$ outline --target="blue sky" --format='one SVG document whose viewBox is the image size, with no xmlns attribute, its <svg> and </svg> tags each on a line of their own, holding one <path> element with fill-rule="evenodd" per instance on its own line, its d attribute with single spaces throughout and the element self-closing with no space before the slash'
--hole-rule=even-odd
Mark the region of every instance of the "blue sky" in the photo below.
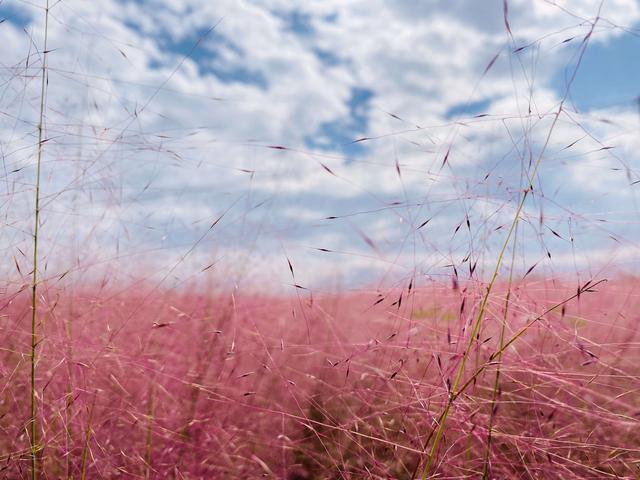
<svg viewBox="0 0 640 480">
<path fill-rule="evenodd" d="M 640 30 L 623 33 L 607 41 L 596 43 L 588 49 L 582 61 L 579 72 L 571 88 L 571 98 L 578 109 L 583 110 L 612 107 L 628 107 L 636 103 L 640 97 L 640 65 L 638 53 L 640 49 Z M 559 72 L 554 81 L 554 87 L 560 92 L 566 84 L 566 70 Z"/>
<path fill-rule="evenodd" d="M 47 149 L 45 192 L 54 200 L 47 207 L 48 228 L 42 229 L 54 258 L 68 259 L 79 242 L 86 246 L 84 260 L 109 266 L 119 262 L 144 264 L 182 280 L 215 260 L 236 280 L 265 277 L 285 287 L 291 280 L 286 259 L 298 266 L 296 282 L 313 285 L 403 282 L 409 277 L 446 278 L 454 264 L 462 271 L 475 261 L 481 276 L 494 262 L 524 179 L 540 158 L 532 196 L 525 207 L 517 241 L 517 268 L 524 271 L 535 262 L 550 273 L 580 272 L 586 276 L 602 268 L 624 269 L 637 264 L 639 155 L 640 7 L 635 0 L 606 0 L 557 123 L 552 121 L 598 11 L 599 1 L 510 0 L 506 20 L 502 0 L 434 2 L 386 1 L 261 1 L 71 0 L 55 4 L 51 11 L 47 130 L 53 138 Z M 30 205 L 29 188 L 16 189 L 16 185 L 31 185 L 43 12 L 37 3 L 9 0 L 0 3 L 0 41 L 5 47 L 1 93 L 3 155 L 8 199 L 6 222 L 15 226 L 2 243 L 7 259 L 28 239 L 27 214 L 13 205 Z M 222 219 L 210 232 L 207 227 L 222 214 Z"/>
</svg>

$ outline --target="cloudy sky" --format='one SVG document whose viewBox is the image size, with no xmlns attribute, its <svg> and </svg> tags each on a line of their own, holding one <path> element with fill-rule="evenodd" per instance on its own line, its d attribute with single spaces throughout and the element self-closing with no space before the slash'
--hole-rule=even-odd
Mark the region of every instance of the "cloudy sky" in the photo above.
<svg viewBox="0 0 640 480">
<path fill-rule="evenodd" d="M 535 264 L 539 274 L 591 276 L 601 271 L 639 268 L 640 112 L 640 4 L 635 0 L 468 0 L 436 1 L 135 0 L 51 0 L 48 36 L 48 72 L 43 169 L 42 253 L 47 277 L 71 270 L 78 278 L 101 269 L 133 278 L 141 272 L 174 282 L 185 282 L 215 271 L 234 282 L 264 282 L 271 287 L 402 283 L 413 277 L 445 279 L 453 273 L 480 278 L 491 270 L 513 220 L 520 196 L 532 176 L 533 189 L 522 210 L 515 240 L 515 268 L 522 273 Z M 0 135 L 3 164 L 3 267 L 15 276 L 16 264 L 28 272 L 42 60 L 45 24 L 44 1 L 3 0 L 0 4 L 1 85 L 0 94 Z"/>
</svg>

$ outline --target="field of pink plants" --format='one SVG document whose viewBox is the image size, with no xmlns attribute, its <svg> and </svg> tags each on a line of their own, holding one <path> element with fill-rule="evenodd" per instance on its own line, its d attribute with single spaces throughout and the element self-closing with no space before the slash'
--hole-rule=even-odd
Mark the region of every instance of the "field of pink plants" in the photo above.
<svg viewBox="0 0 640 480">
<path fill-rule="evenodd" d="M 640 479 L 640 163 L 638 137 L 640 6 L 635 0 L 519 0 L 427 2 L 393 1 L 180 0 L 0 0 L 0 278 L 0 478 L 42 480 L 145 479 L 442 479 Z"/>
<path fill-rule="evenodd" d="M 160 291 L 140 285 L 122 292 L 110 287 L 42 287 L 38 321 L 42 345 L 37 366 L 37 402 L 40 415 L 38 460 L 44 478 L 286 478 L 290 479 L 351 478 L 502 478 L 637 478 L 640 455 L 639 281 L 630 277 L 583 285 L 529 278 L 515 284 L 495 286 L 457 387 L 453 389 L 471 328 L 486 285 L 415 284 L 393 291 L 313 296 L 303 291 L 291 298 L 211 291 Z M 2 334 L 1 421 L 2 478 L 25 478 L 29 471 L 29 339 L 30 302 L 26 290 L 4 298 L 0 328 Z M 427 473 L 425 469 L 439 422 L 447 422 Z M 440 416 L 451 402 L 447 420 Z"/>
</svg>

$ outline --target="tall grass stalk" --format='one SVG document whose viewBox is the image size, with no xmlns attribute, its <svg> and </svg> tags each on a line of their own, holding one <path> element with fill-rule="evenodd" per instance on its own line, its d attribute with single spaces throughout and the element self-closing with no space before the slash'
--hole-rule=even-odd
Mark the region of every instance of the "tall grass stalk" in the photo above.
<svg viewBox="0 0 640 480">
<path fill-rule="evenodd" d="M 40 207 L 40 182 L 43 147 L 44 116 L 46 95 L 47 77 L 47 55 L 49 8 L 49 0 L 46 0 L 45 11 L 44 44 L 42 58 L 42 66 L 39 121 L 38 126 L 38 143 L 35 192 L 35 206 L 33 244 L 33 263 L 31 297 L 31 326 L 30 375 L 31 379 L 30 394 L 31 407 L 30 426 L 31 479 L 36 480 L 38 476 L 37 465 L 37 454 L 40 449 L 38 445 L 37 428 L 36 361 L 37 333 L 37 284 L 38 280 L 37 271 Z"/>
<path fill-rule="evenodd" d="M 74 359 L 73 341 L 74 336 L 73 327 L 73 319 L 76 314 L 75 301 L 76 297 L 75 290 L 75 282 L 70 282 L 68 287 L 69 293 L 69 311 L 65 321 L 66 337 L 66 359 L 68 379 L 67 386 L 67 401 L 65 409 L 66 427 L 66 456 L 67 460 L 66 464 L 67 478 L 69 480 L 73 479 L 72 470 L 73 465 L 72 463 L 73 457 L 71 453 L 74 445 L 73 417 L 74 411 L 74 373 L 73 369 Z M 80 178 L 82 173 L 81 168 L 81 159 L 83 158 L 84 144 L 83 130 L 84 128 L 84 118 L 82 118 L 77 132 L 78 142 L 78 155 L 76 165 L 76 177 Z M 79 252 L 79 245 L 78 234 L 79 228 L 78 221 L 78 217 L 74 215 L 72 228 L 73 236 L 73 244 L 72 249 L 71 264 L 75 264 L 78 258 Z M 72 199 L 73 211 L 78 211 L 78 193 L 76 190 Z M 87 111 L 87 94 L 85 93 L 83 104 L 83 111 Z"/>
<path fill-rule="evenodd" d="M 73 303 L 73 294 L 71 295 L 70 310 L 68 316 L 65 322 L 65 328 L 67 340 L 66 354 L 67 374 L 68 375 L 65 408 L 66 456 L 66 476 L 67 480 L 73 479 L 72 470 L 72 453 L 74 439 L 72 422 L 73 418 L 74 387 L 73 374 L 73 353 L 72 340 L 73 336 L 72 325 L 72 318 L 74 314 Z"/>
<path fill-rule="evenodd" d="M 151 379 L 149 387 L 148 398 L 147 420 L 146 443 L 144 463 L 144 476 L 145 480 L 150 478 L 152 469 L 151 464 L 152 459 L 153 437 L 153 431 L 155 416 L 155 384 L 156 380 L 154 375 Z"/>
<path fill-rule="evenodd" d="M 446 404 L 440 416 L 432 445 L 429 451 L 426 463 L 421 476 L 422 480 L 428 477 L 438 449 L 454 399 L 458 397 L 462 391 L 470 383 L 466 382 L 464 387 L 460 387 L 469 355 L 479 332 L 492 290 L 497 280 L 507 247 L 510 243 L 526 201 L 533 189 L 533 183 L 548 147 L 553 133 L 561 115 L 572 84 L 576 76 L 585 53 L 591 36 L 598 22 L 602 4 L 601 2 L 598 14 L 582 44 L 576 65 L 566 86 L 565 92 L 554 115 L 544 142 L 531 171 L 531 175 L 527 175 L 527 186 L 521 194 L 514 216 L 497 258 L 495 266 L 479 307 L 477 316 L 469 335 L 469 339 L 464 351 Z"/>
<path fill-rule="evenodd" d="M 85 434 L 84 443 L 81 456 L 81 480 L 86 480 L 86 472 L 87 460 L 90 449 L 89 449 L 92 431 L 93 418 L 97 392 L 94 392 L 92 402 L 89 408 L 88 415 L 88 420 L 86 429 Z"/>
<path fill-rule="evenodd" d="M 492 395 L 488 428 L 487 441 L 485 448 L 485 455 L 483 469 L 483 480 L 489 479 L 490 459 L 493 429 L 495 418 L 497 411 L 497 404 L 500 388 L 501 365 L 508 315 L 513 284 L 513 275 L 516 257 L 517 225 L 514 234 L 514 239 L 512 252 L 511 265 L 509 275 L 505 300 L 503 317 L 502 322 L 499 339 L 499 353 L 496 358 L 498 363 L 496 370 Z"/>
</svg>

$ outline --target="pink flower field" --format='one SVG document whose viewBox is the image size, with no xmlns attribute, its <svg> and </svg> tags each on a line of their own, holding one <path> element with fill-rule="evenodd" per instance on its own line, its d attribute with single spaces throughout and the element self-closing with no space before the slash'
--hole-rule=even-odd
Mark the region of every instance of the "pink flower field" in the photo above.
<svg viewBox="0 0 640 480">
<path fill-rule="evenodd" d="M 232 479 L 333 480 L 386 479 L 415 480 L 640 480 L 640 0 L 0 0 L 0 480 L 215 480 Z"/>
<path fill-rule="evenodd" d="M 144 285 L 121 292 L 112 287 L 43 287 L 39 301 L 41 341 L 37 369 L 37 402 L 40 415 L 38 460 L 45 478 L 286 478 L 290 479 L 359 478 L 480 478 L 485 471 L 489 478 L 636 478 L 640 456 L 639 397 L 638 280 L 618 277 L 577 294 L 577 285 L 528 278 L 508 288 L 500 284 L 492 295 L 455 390 L 453 386 L 486 285 L 458 286 L 435 284 L 378 292 L 270 297 L 236 291 L 230 295 L 190 288 L 182 292 L 147 289 Z M 23 478 L 29 470 L 28 404 L 29 372 L 28 350 L 30 305 L 25 291 L 4 298 L 1 321 L 3 353 L 1 389 L 2 473 L 5 478 Z M 428 473 L 424 469 L 439 421 L 445 428 Z M 452 403 L 446 423 L 440 418 L 448 402 Z"/>
</svg>

